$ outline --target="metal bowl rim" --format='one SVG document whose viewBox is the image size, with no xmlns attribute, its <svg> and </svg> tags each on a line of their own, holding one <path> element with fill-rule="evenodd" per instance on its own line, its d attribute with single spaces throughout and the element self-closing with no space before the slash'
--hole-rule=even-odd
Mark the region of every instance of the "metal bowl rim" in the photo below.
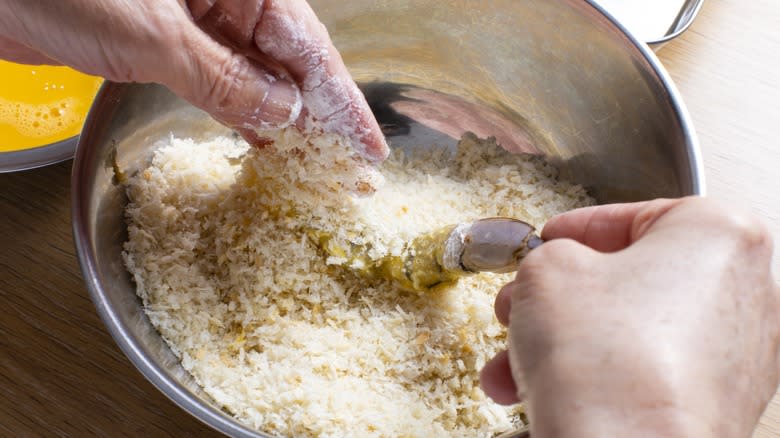
<svg viewBox="0 0 780 438">
<path fill-rule="evenodd" d="M 687 31 L 691 26 L 696 19 L 704 4 L 704 0 L 697 0 L 697 2 L 692 8 L 687 21 L 683 25 L 678 27 L 675 31 L 661 38 L 655 40 L 647 41 L 647 44 L 654 46 L 659 46 L 664 44 L 678 37 Z"/>
<path fill-rule="evenodd" d="M 76 135 L 54 143 L 23 149 L 4 152 L 0 152 L 0 173 L 5 173 L 28 170 L 42 167 L 62 162 L 72 158 L 80 137 Z"/>
</svg>

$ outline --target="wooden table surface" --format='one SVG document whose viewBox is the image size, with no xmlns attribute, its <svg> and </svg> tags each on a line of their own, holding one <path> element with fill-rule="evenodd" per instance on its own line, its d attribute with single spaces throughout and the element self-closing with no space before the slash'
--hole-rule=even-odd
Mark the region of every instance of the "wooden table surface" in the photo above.
<svg viewBox="0 0 780 438">
<path fill-rule="evenodd" d="M 43 169 L 0 176 L 0 356 L 0 436 L 218 436 L 170 402 L 138 373 L 115 345 L 96 314 L 83 283 L 74 252 L 69 217 L 69 177 L 70 161 Z M 682 93 L 695 122 L 703 150 L 709 196 L 747 206 L 768 220 L 776 241 L 780 242 L 780 148 L 776 139 L 780 124 L 780 4 L 777 0 L 708 0 L 691 30 L 664 48 L 660 55 Z M 758 437 L 780 436 L 780 398 L 776 397 L 755 433 Z M 780 274 L 780 257 L 774 257 L 775 272 Z"/>
</svg>

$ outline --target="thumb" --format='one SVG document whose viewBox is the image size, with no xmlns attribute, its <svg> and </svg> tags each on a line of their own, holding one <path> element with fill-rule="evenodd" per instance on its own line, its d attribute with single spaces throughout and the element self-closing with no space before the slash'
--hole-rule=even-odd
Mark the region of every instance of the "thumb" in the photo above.
<svg viewBox="0 0 780 438">
<path fill-rule="evenodd" d="M 181 40 L 181 50 L 173 56 L 176 60 L 161 81 L 174 92 L 229 126 L 245 130 L 283 128 L 295 122 L 300 114 L 302 103 L 299 87 L 292 82 L 272 74 L 271 70 L 217 42 L 192 23 L 185 26 Z"/>
<path fill-rule="evenodd" d="M 661 199 L 635 203 L 603 205 L 583 208 L 570 211 L 551 218 L 545 225 L 542 234 L 543 240 L 548 240 L 565 238 L 572 239 L 597 251 L 604 252 L 612 252 L 621 250 L 640 238 L 656 220 L 684 201 L 686 197 L 681 199 Z"/>
</svg>

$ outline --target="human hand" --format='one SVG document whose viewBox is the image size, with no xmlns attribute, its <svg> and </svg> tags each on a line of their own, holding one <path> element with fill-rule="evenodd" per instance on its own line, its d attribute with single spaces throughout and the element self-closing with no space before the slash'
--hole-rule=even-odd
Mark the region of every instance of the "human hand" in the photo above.
<svg viewBox="0 0 780 438">
<path fill-rule="evenodd" d="M 482 388 L 498 402 L 510 403 L 525 399 L 534 438 L 557 436 L 697 436 L 748 437 L 778 385 L 780 340 L 780 291 L 771 274 L 772 239 L 763 225 L 752 216 L 728 209 L 701 197 L 586 208 L 551 218 L 542 232 L 547 242 L 528 255 L 520 265 L 516 279 L 502 289 L 496 301 L 496 317 L 509 327 L 509 349 L 489 362 L 482 371 Z"/>
<path fill-rule="evenodd" d="M 140 0 L 129 2 L 118 0 L 66 0 L 54 2 L 38 0 L 0 0 L 0 57 L 20 62 L 48 63 L 52 60 L 84 72 L 120 82 L 156 82 L 162 84 L 227 125 L 236 128 L 250 140 L 255 129 L 284 127 L 293 124 L 303 128 L 309 115 L 323 131 L 346 136 L 362 156 L 372 162 L 382 161 L 389 154 L 382 133 L 363 96 L 352 79 L 326 31 L 305 0 Z"/>
</svg>

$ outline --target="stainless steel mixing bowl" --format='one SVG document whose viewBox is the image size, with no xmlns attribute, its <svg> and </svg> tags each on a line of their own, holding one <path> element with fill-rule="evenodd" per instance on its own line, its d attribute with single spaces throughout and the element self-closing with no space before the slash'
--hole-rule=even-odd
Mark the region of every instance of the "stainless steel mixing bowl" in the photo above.
<svg viewBox="0 0 780 438">
<path fill-rule="evenodd" d="M 600 202 L 627 201 L 703 193 L 704 187 L 701 162 L 693 127 L 678 93 L 653 53 L 626 33 L 595 6 L 583 0 L 540 0 L 448 1 L 428 0 L 356 1 L 313 0 L 312 5 L 329 29 L 349 68 L 364 89 L 392 144 L 403 147 L 430 142 L 452 142 L 465 130 L 498 137 L 508 149 L 544 154 L 560 168 L 562 176 L 584 184 Z M 126 235 L 122 212 L 126 200 L 120 177 L 143 167 L 152 151 L 154 140 L 174 133 L 197 136 L 206 117 L 159 86 L 106 84 L 95 101 L 79 143 L 73 171 L 73 222 L 75 239 L 85 280 L 98 311 L 119 346 L 145 376 L 176 403 L 217 430 L 238 437 L 264 436 L 239 424 L 217 406 L 190 377 L 144 315 L 120 256 Z"/>
</svg>

